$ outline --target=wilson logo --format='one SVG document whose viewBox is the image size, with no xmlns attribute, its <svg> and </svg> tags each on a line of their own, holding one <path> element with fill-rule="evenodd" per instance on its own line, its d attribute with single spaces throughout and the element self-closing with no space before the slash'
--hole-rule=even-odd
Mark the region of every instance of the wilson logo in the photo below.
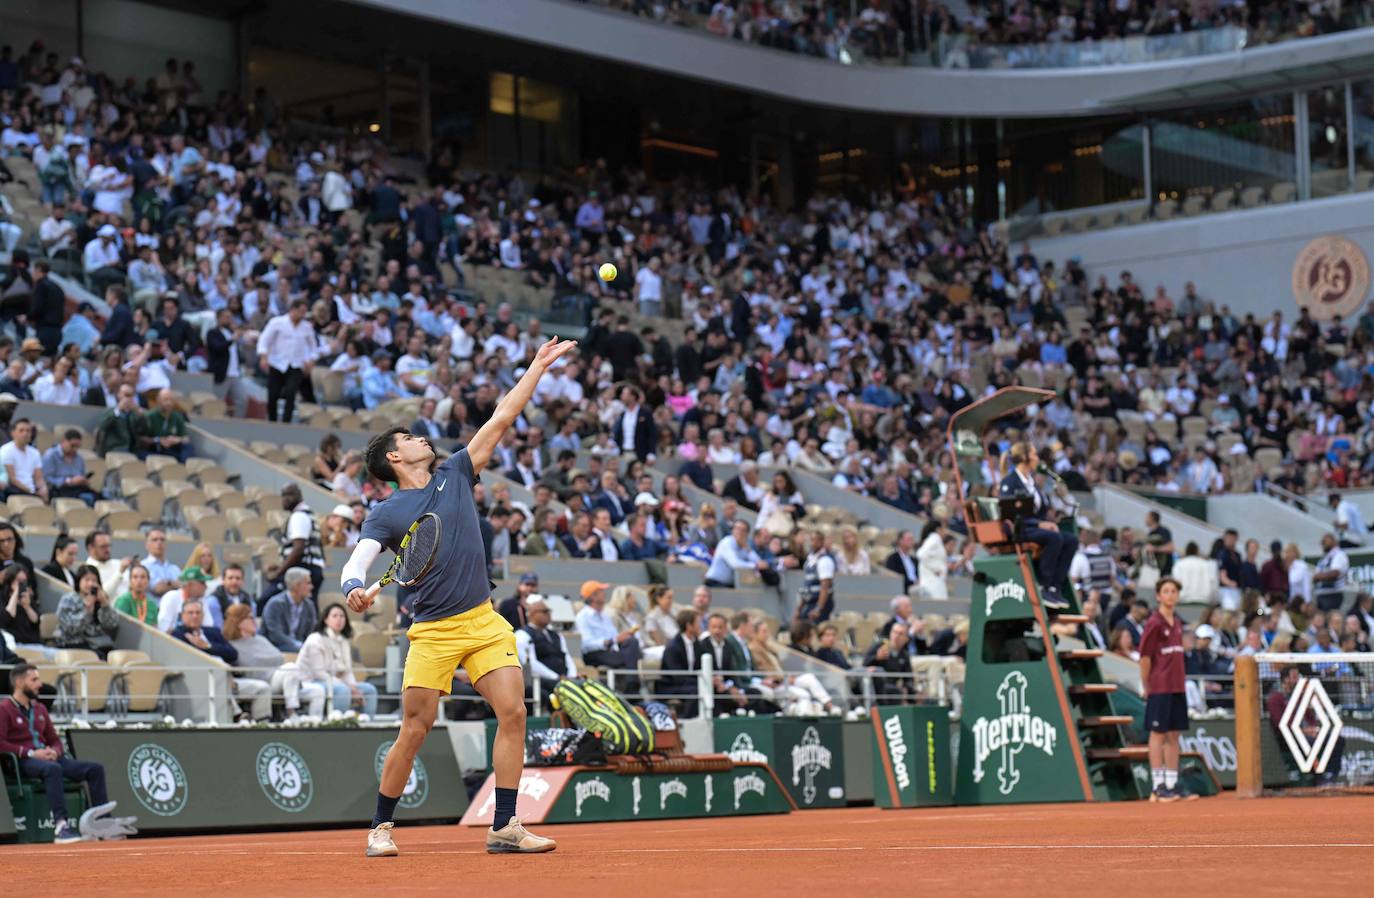
<svg viewBox="0 0 1374 898">
<path fill-rule="evenodd" d="M 905 743 L 904 734 L 900 719 L 896 715 L 886 719 L 883 723 L 883 729 L 886 737 L 894 775 L 899 789 L 904 790 L 911 786 L 911 775 L 907 760 L 908 749 Z"/>
</svg>

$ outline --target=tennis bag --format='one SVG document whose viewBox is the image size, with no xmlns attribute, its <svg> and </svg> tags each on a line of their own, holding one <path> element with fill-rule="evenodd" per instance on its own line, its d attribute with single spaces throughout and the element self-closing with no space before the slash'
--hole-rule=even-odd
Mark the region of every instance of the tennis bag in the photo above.
<svg viewBox="0 0 1374 898">
<path fill-rule="evenodd" d="M 655 751 L 655 737 L 654 730 L 648 718 L 603 684 L 595 680 L 578 678 L 561 679 L 555 687 L 551 701 L 554 708 L 563 710 L 576 725 L 600 736 L 607 754 L 646 754 Z"/>
<path fill-rule="evenodd" d="M 605 765 L 606 759 L 601 740 L 583 728 L 549 728 L 528 730 L 526 736 L 525 766 Z"/>
</svg>

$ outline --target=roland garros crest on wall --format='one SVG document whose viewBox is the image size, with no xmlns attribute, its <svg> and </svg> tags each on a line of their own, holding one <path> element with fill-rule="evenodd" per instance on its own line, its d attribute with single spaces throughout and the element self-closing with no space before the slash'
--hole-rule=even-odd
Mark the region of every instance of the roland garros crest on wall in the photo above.
<svg viewBox="0 0 1374 898">
<path fill-rule="evenodd" d="M 1341 236 L 1327 235 L 1311 240 L 1299 253 L 1293 267 L 1292 282 L 1293 292 L 1299 307 L 1308 309 L 1312 317 L 1319 320 L 1328 320 L 1336 316 L 1349 317 L 1361 308 L 1369 294 L 1371 283 L 1370 265 L 1364 252 L 1357 244 Z"/>
</svg>

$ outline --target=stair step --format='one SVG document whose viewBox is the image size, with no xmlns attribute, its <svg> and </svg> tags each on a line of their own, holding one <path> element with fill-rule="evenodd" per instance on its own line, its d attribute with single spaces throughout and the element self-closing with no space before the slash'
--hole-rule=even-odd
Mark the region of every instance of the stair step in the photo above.
<svg viewBox="0 0 1374 898">
<path fill-rule="evenodd" d="M 1134 718 L 1128 715 L 1104 715 L 1100 716 L 1086 716 L 1078 720 L 1077 724 L 1081 728 L 1108 727 L 1129 725 L 1134 722 Z"/>
<path fill-rule="evenodd" d="M 1089 616 L 1082 614 L 1066 613 L 1062 613 L 1055 616 L 1055 622 L 1060 623 L 1074 625 L 1080 625 L 1089 623 Z"/>
<path fill-rule="evenodd" d="M 1094 748 L 1086 750 L 1088 760 L 1106 761 L 1117 760 L 1131 761 L 1148 759 L 1149 749 L 1147 745 L 1133 745 L 1117 748 Z"/>
<path fill-rule="evenodd" d="M 1090 683 L 1088 684 L 1077 684 L 1069 686 L 1068 692 L 1072 695 L 1108 694 L 1113 693 L 1119 688 L 1114 684 L 1102 683 Z"/>
<path fill-rule="evenodd" d="M 1104 651 L 1100 649 L 1071 649 L 1059 651 L 1057 654 L 1061 661 L 1069 661 L 1094 660 L 1100 658 L 1104 655 Z"/>
</svg>

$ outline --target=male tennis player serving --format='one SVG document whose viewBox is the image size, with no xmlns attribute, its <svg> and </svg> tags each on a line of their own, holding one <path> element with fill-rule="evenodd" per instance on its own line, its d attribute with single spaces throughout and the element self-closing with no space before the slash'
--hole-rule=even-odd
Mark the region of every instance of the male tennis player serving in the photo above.
<svg viewBox="0 0 1374 898">
<path fill-rule="evenodd" d="M 399 736 L 386 756 L 366 856 L 396 856 L 392 833 L 394 809 L 408 781 L 416 755 L 435 720 L 440 696 L 449 693 L 457 665 L 464 666 L 475 688 L 491 706 L 499 722 L 492 753 L 496 787 L 494 820 L 486 839 L 488 852 L 534 853 L 554 850 L 555 841 L 530 834 L 515 815 L 517 790 L 523 766 L 525 714 L 524 686 L 511 627 L 492 607 L 479 519 L 472 488 L 503 436 L 519 416 L 546 370 L 577 343 L 553 339 L 542 345 L 522 378 L 497 406 L 491 418 L 466 446 L 436 467 L 435 451 L 428 440 L 396 427 L 370 440 L 366 453 L 367 471 L 380 481 L 395 481 L 400 489 L 370 512 L 362 527 L 361 538 L 342 572 L 342 587 L 350 607 L 358 613 L 370 606 L 376 590 L 363 588 L 368 568 L 384 547 L 401 556 L 396 581 L 416 579 L 411 596 L 414 622 L 407 632 L 410 646 L 405 665 L 402 700 L 403 718 Z M 415 531 L 416 562 L 400 544 L 422 516 L 426 519 Z"/>
</svg>

